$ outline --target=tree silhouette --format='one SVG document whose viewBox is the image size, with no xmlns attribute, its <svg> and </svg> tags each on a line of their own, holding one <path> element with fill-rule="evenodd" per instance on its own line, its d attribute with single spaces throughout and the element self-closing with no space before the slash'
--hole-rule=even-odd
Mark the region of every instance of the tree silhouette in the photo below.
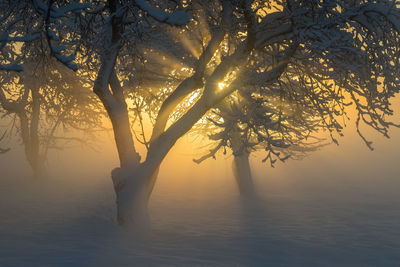
<svg viewBox="0 0 400 267">
<path fill-rule="evenodd" d="M 83 80 L 70 70 L 48 57 L 42 58 L 36 57 L 34 61 L 27 60 L 24 65 L 25 71 L 20 73 L 3 73 L 0 77 L 1 84 L 0 93 L 0 107 L 11 120 L 9 127 L 10 134 L 18 134 L 22 142 L 26 158 L 36 178 L 45 176 L 45 163 L 50 149 L 62 149 L 74 142 L 78 142 L 84 145 L 95 137 L 91 133 L 97 129 L 100 122 L 98 103 L 83 84 Z M 80 130 L 85 133 L 85 137 L 78 137 L 72 133 L 66 133 L 70 129 Z"/>
<path fill-rule="evenodd" d="M 225 90 L 230 83 L 241 89 L 213 107 L 213 113 L 206 115 L 221 131 L 210 135 L 211 139 L 219 141 L 206 155 L 194 161 L 200 162 L 228 146 L 233 150 L 235 168 L 244 177 L 249 176 L 248 155 L 253 149 L 265 149 L 267 153 L 266 159 L 272 164 L 278 159 L 284 160 L 291 154 L 296 154 L 314 150 L 321 144 L 315 143 L 311 145 L 307 138 L 318 130 L 327 129 L 331 134 L 332 141 L 338 143 L 334 133 L 341 135 L 347 116 L 345 106 L 353 104 L 358 112 L 356 123 L 358 132 L 370 149 L 372 144 L 362 134 L 359 127 L 362 122 L 388 137 L 388 128 L 394 124 L 387 120 L 387 116 L 392 114 L 389 100 L 397 91 L 398 76 L 390 74 L 398 72 L 397 62 L 398 22 L 398 12 L 390 2 L 371 3 L 359 1 L 346 4 L 342 1 L 322 4 L 318 1 L 293 1 L 277 8 L 276 12 L 272 12 L 272 6 L 263 1 L 254 1 L 252 11 L 258 22 L 253 38 L 261 42 L 262 38 L 272 38 L 270 45 L 255 48 L 249 56 L 251 63 L 245 66 L 241 78 L 234 70 L 224 78 L 215 82 L 215 88 Z M 229 33 L 225 38 L 218 35 L 218 25 L 213 24 L 222 16 L 216 10 L 220 7 L 206 2 L 195 3 L 202 14 L 213 14 L 208 17 L 196 20 L 187 26 L 186 35 L 180 39 L 187 42 L 188 34 L 195 43 L 191 47 L 201 47 L 191 57 L 184 52 L 179 59 L 183 66 L 195 66 L 193 58 L 200 54 L 200 59 L 208 53 L 203 44 L 209 42 L 208 48 L 215 46 L 208 62 L 198 68 L 194 67 L 184 68 L 189 76 L 185 78 L 179 69 L 162 69 L 156 61 L 151 64 L 152 56 L 144 56 L 148 66 L 140 77 L 147 76 L 150 82 L 145 83 L 143 90 L 156 86 L 151 81 L 164 79 L 165 83 L 160 86 L 158 95 L 153 88 L 146 98 L 150 106 L 158 106 L 157 102 L 163 102 L 155 128 L 166 124 L 168 112 L 170 120 L 175 121 L 188 111 L 181 102 L 191 102 L 186 107 L 191 107 L 199 98 L 203 84 L 210 80 L 212 71 L 239 46 L 247 27 L 233 16 Z M 200 33 L 202 28 L 208 28 L 215 38 Z M 245 13 L 246 3 L 242 3 L 237 9 Z M 177 99 L 171 104 L 173 97 L 165 98 L 165 90 Z M 269 79 L 268 75 L 276 75 L 275 70 L 281 74 L 275 79 Z M 282 113 L 283 106 L 290 110 L 290 115 Z M 280 61 L 283 66 L 274 68 Z M 277 34 L 280 39 L 267 34 Z M 157 51 L 152 45 L 148 50 Z M 206 25 L 198 25 L 202 21 L 206 21 Z M 210 124 L 204 127 L 210 132 Z"/>
<path fill-rule="evenodd" d="M 346 116 L 345 105 L 353 104 L 357 110 L 357 130 L 370 148 L 372 144 L 361 134 L 359 126 L 362 122 L 388 137 L 388 127 L 395 125 L 386 119 L 391 114 L 390 101 L 398 91 L 399 75 L 399 11 L 394 0 L 372 1 L 304 0 L 270 1 L 252 0 L 222 1 L 126 1 L 120 0 L 76 2 L 53 1 L 43 2 L 36 0 L 14 11 L 9 17 L 12 22 L 22 12 L 32 12 L 31 20 L 37 26 L 34 31 L 19 30 L 17 26 L 3 27 L 2 31 L 10 33 L 1 39 L 6 45 L 2 51 L 12 50 L 18 55 L 18 50 L 8 44 L 18 38 L 26 42 L 36 38 L 35 31 L 46 36 L 50 54 L 71 69 L 81 68 L 94 77 L 93 90 L 102 102 L 112 123 L 121 166 L 111 172 L 117 199 L 118 223 L 123 224 L 145 224 L 147 213 L 146 205 L 155 183 L 159 166 L 176 141 L 193 128 L 197 122 L 212 111 L 219 116 L 228 116 L 232 111 L 239 112 L 233 128 L 237 135 L 245 136 L 240 141 L 247 146 L 256 138 L 258 145 L 266 147 L 268 153 L 278 156 L 275 149 L 307 135 L 308 131 L 321 127 L 330 131 L 332 140 L 337 143 L 335 135 L 340 134 L 343 127 L 340 117 Z M 200 41 L 200 50 L 191 55 L 183 51 L 178 59 L 188 67 L 177 69 L 177 64 L 171 64 L 168 76 L 174 77 L 177 72 L 186 72 L 186 78 L 179 81 L 170 78 L 168 88 L 145 88 L 142 95 L 132 87 L 149 65 L 144 52 L 162 50 L 175 55 L 187 40 L 167 36 L 172 30 L 170 25 L 180 26 L 178 32 L 194 38 L 197 24 L 204 20 L 210 33 Z M 136 150 L 132 135 L 126 99 L 129 93 L 138 110 L 143 108 L 154 121 L 151 137 L 141 141 L 148 147 L 147 156 L 142 160 Z M 273 107 L 274 115 L 279 117 L 279 103 L 272 101 L 278 98 L 286 105 L 297 109 L 301 114 L 284 120 L 272 118 L 268 108 Z M 16 60 L 10 59 L 8 64 L 2 64 L 3 69 L 21 70 Z M 239 109 L 228 103 L 235 94 L 240 95 Z M 271 120 L 282 126 L 289 125 L 277 132 L 278 137 L 269 135 L 276 130 Z M 221 124 L 222 132 L 231 126 Z M 146 95 L 151 95 L 150 101 L 143 102 Z M 165 77 L 164 69 L 159 69 L 158 73 Z M 189 105 L 180 105 L 190 97 Z M 8 53 L 2 52 L 2 57 L 7 58 Z M 293 140 L 293 133 L 301 131 Z M 243 135 L 248 127 L 249 135 Z M 253 112 L 252 107 L 260 109 Z"/>
</svg>

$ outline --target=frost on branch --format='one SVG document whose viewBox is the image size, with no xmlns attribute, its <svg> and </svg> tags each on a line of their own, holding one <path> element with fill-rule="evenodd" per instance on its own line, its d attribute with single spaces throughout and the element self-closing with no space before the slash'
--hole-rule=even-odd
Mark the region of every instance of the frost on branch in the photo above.
<svg viewBox="0 0 400 267">
<path fill-rule="evenodd" d="M 1 34 L 0 37 L 0 42 L 30 42 L 36 40 L 40 38 L 40 34 L 30 34 L 23 36 L 16 36 L 12 37 L 6 34 Z"/>
<path fill-rule="evenodd" d="M 0 70 L 11 71 L 19 72 L 23 71 L 23 67 L 21 65 L 13 64 L 9 64 L 7 65 L 0 65 Z"/>
<path fill-rule="evenodd" d="M 50 52 L 59 61 L 75 71 L 77 67 L 73 62 L 75 58 L 74 46 L 69 38 L 76 31 L 74 23 L 82 13 L 85 10 L 91 6 L 89 3 L 80 3 L 80 1 L 60 1 L 54 0 L 46 1 L 36 0 L 30 1 L 17 0 L 13 1 L 0 1 L 0 10 L 4 11 L 0 17 L 0 61 L 1 59 L 0 69 L 12 71 L 21 71 L 23 63 L 21 61 L 25 57 L 24 52 L 25 46 L 34 45 L 38 45 Z M 42 41 L 46 38 L 48 42 L 48 48 L 44 47 Z"/>
<path fill-rule="evenodd" d="M 60 42 L 60 38 L 57 34 L 52 28 L 61 28 L 56 23 L 62 23 L 62 21 L 56 21 L 67 16 L 71 12 L 81 12 L 92 6 L 89 4 L 75 3 L 71 3 L 65 6 L 56 7 L 53 3 L 55 1 L 49 1 L 47 9 L 42 11 L 40 10 L 44 7 L 38 9 L 38 11 L 45 15 L 45 20 L 46 36 L 51 53 L 57 60 L 69 68 L 75 71 L 78 69 L 77 65 L 73 61 L 75 60 L 75 56 L 72 52 L 69 56 L 65 55 L 67 48 L 62 45 L 56 45 L 55 42 Z M 36 0 L 33 2 L 40 2 L 40 0 Z M 37 4 L 36 4 L 38 6 L 42 6 Z M 66 34 L 66 32 L 63 33 Z"/>
<path fill-rule="evenodd" d="M 148 4 L 146 0 L 135 0 L 136 3 L 139 7 L 141 9 L 156 20 L 158 21 L 167 23 L 171 25 L 180 26 L 187 24 L 190 20 L 190 15 L 185 12 L 186 11 L 181 10 L 173 12 L 167 12 L 162 10 L 158 8 L 153 7 Z"/>
<path fill-rule="evenodd" d="M 388 137 L 389 126 L 398 126 L 388 120 L 388 116 L 393 114 L 390 104 L 392 98 L 399 90 L 400 79 L 399 56 L 399 31 L 400 13 L 395 1 L 332 1 L 322 2 L 313 0 L 306 1 L 293 2 L 291 18 L 297 40 L 302 44 L 298 52 L 302 52 L 293 63 L 303 85 L 308 87 L 318 85 L 318 90 L 307 90 L 313 98 L 319 114 L 324 118 L 325 124 L 331 133 L 335 131 L 341 133 L 342 123 L 338 119 L 337 114 L 345 115 L 343 107 L 345 105 L 344 96 L 348 96 L 349 104 L 353 104 L 358 112 L 356 121 L 357 131 L 368 147 L 372 149 L 371 142 L 364 137 L 359 128 L 361 122 Z M 335 95 L 333 105 L 322 104 L 322 99 L 330 95 Z M 329 80 L 336 82 L 329 84 Z"/>
<path fill-rule="evenodd" d="M 261 16 L 255 26 L 255 50 L 251 52 L 250 58 L 252 63 L 241 67 L 246 69 L 245 82 L 231 89 L 239 92 L 228 96 L 224 105 L 215 107 L 201 123 L 207 122 L 204 132 L 212 132 L 209 137 L 213 142 L 207 154 L 199 158 L 196 162 L 212 157 L 221 149 L 232 148 L 232 128 L 240 134 L 242 144 L 239 150 L 248 152 L 262 148 L 268 152 L 265 160 L 273 164 L 277 159 L 286 160 L 288 153 L 299 157 L 306 152 L 312 151 L 326 143 L 313 136 L 316 131 L 326 129 L 330 135 L 331 141 L 337 144 L 348 119 L 345 107 L 352 105 L 357 111 L 355 122 L 358 133 L 368 147 L 372 148 L 371 143 L 362 134 L 359 126 L 363 123 L 388 137 L 389 126 L 399 126 L 389 121 L 389 116 L 393 114 L 390 104 L 394 95 L 399 91 L 400 78 L 399 45 L 399 23 L 400 13 L 394 1 L 290 1 L 291 7 L 283 5 L 282 10 Z M 239 33 L 246 32 L 245 24 L 238 18 L 233 17 L 234 22 L 226 41 L 217 52 L 220 61 L 229 56 L 229 48 L 233 52 L 240 43 Z M 296 47 L 286 60 L 283 56 L 289 46 Z M 262 6 L 264 1 L 255 1 Z"/>
</svg>

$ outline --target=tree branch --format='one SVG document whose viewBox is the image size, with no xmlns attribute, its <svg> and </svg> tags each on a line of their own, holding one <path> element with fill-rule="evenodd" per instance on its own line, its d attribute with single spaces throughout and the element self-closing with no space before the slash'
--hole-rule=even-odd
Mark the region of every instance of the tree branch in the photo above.
<svg viewBox="0 0 400 267">
<path fill-rule="evenodd" d="M 186 24 L 190 21 L 191 18 L 189 14 L 182 10 L 173 12 L 172 13 L 163 11 L 163 10 L 153 7 L 148 4 L 146 0 L 135 0 L 136 5 L 157 21 L 165 23 L 176 26 L 182 26 Z"/>
</svg>

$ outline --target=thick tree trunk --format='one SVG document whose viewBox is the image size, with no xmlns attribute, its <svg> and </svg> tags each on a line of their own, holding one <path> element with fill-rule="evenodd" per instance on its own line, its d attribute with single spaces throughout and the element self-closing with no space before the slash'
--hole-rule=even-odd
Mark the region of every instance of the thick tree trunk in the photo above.
<svg viewBox="0 0 400 267">
<path fill-rule="evenodd" d="M 156 176 L 158 172 L 158 167 L 155 168 L 148 166 L 148 164 L 143 163 L 135 168 L 115 168 L 112 173 L 112 178 L 116 195 L 117 205 L 117 220 L 120 225 L 126 225 L 140 231 L 150 227 L 150 221 L 148 209 L 148 203 L 153 187 L 149 185 L 149 180 L 152 180 L 152 177 Z"/>
<path fill-rule="evenodd" d="M 129 124 L 128 111 L 123 103 L 119 110 L 114 109 L 108 111 L 113 127 L 115 140 L 120 160 L 120 167 L 113 170 L 111 174 L 116 195 L 117 211 L 117 220 L 120 225 L 128 225 L 139 231 L 149 227 L 150 221 L 147 206 L 149 195 L 146 182 L 151 176 L 151 174 L 143 174 L 137 171 L 141 168 L 139 153 L 135 149 Z"/>
<path fill-rule="evenodd" d="M 146 160 L 135 167 L 134 166 L 126 168 L 117 168 L 113 170 L 112 177 L 117 198 L 117 220 L 120 225 L 125 225 L 132 226 L 136 229 L 148 229 L 150 225 L 149 215 L 147 207 L 150 196 L 153 190 L 160 166 L 162 161 L 168 152 L 173 143 L 163 142 L 162 145 L 158 145 L 154 148 L 150 147 Z"/>
<path fill-rule="evenodd" d="M 110 70 L 110 75 L 109 84 L 112 92 L 108 89 L 107 78 L 104 82 L 99 74 L 99 78 L 94 87 L 94 92 L 98 95 L 104 106 L 107 112 L 112 124 L 116 146 L 118 152 L 120 163 L 120 167 L 113 170 L 111 174 L 116 195 L 117 211 L 117 220 L 120 225 L 128 225 L 140 230 L 149 226 L 149 217 L 147 208 L 148 192 L 146 182 L 152 175 L 146 175 L 136 171 L 141 168 L 140 159 L 140 155 L 136 152 L 130 126 L 128 110 L 124 97 L 122 88 L 114 71 Z M 106 63 L 102 68 L 106 69 Z"/>
<path fill-rule="evenodd" d="M 115 141 L 120 161 L 121 168 L 130 168 L 137 165 L 140 160 L 140 156 L 136 151 L 134 146 L 129 120 L 126 104 L 123 103 L 118 109 L 120 109 L 116 112 L 109 112 L 109 116 L 112 123 Z"/>
<path fill-rule="evenodd" d="M 130 127 L 129 116 L 123 90 L 116 73 L 114 69 L 115 62 L 121 45 L 121 34 L 123 30 L 122 21 L 122 13 L 117 15 L 118 1 L 110 0 L 108 2 L 111 14 L 115 14 L 111 17 L 110 45 L 105 48 L 100 58 L 101 64 L 94 86 L 93 90 L 102 102 L 107 112 L 112 124 L 115 140 L 120 162 L 120 167 L 113 170 L 111 174 L 116 195 L 117 209 L 117 220 L 120 225 L 128 225 L 133 226 L 138 229 L 149 226 L 149 217 L 147 208 L 148 194 L 146 183 L 150 179 L 151 174 L 143 173 L 137 170 L 141 170 L 140 156 L 136 151 Z"/>
</svg>

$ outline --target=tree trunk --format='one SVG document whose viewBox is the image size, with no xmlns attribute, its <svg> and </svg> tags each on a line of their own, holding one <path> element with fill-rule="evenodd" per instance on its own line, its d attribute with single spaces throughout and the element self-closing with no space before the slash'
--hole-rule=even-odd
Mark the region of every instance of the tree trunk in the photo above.
<svg viewBox="0 0 400 267">
<path fill-rule="evenodd" d="M 251 170 L 249 162 L 249 153 L 247 152 L 243 152 L 239 154 L 234 156 L 233 164 L 232 164 L 234 176 L 238 186 L 239 191 L 242 196 L 249 197 L 253 197 L 255 194 L 255 190 L 253 181 L 251 173 Z"/>
<path fill-rule="evenodd" d="M 30 135 L 29 143 L 24 145 L 30 146 L 28 159 L 34 174 L 34 178 L 41 178 L 44 174 L 44 158 L 41 157 L 40 152 L 39 128 L 40 116 L 40 110 L 41 106 L 39 92 L 37 88 L 31 90 L 32 98 L 32 112 L 29 130 L 30 131 L 29 135 Z"/>
<path fill-rule="evenodd" d="M 25 156 L 32 170 L 34 178 L 41 178 L 45 173 L 45 165 L 44 158 L 40 156 L 39 149 L 39 140 L 36 123 L 38 123 L 38 117 L 37 120 L 33 118 L 37 115 L 33 115 L 30 124 L 28 118 L 25 112 L 18 112 L 17 114 L 20 121 L 21 133 L 22 142 L 24 147 Z M 37 122 L 33 123 L 33 121 L 34 120 Z"/>
<path fill-rule="evenodd" d="M 120 161 L 120 168 L 116 168 L 112 171 L 111 176 L 113 182 L 116 195 L 117 211 L 117 220 L 120 225 L 128 225 L 136 230 L 141 231 L 148 228 L 150 221 L 147 207 L 149 196 L 149 191 L 146 183 L 152 175 L 138 172 L 141 166 L 139 154 L 135 150 L 131 132 L 129 125 L 129 120 L 126 106 L 122 104 L 118 110 L 114 109 L 107 109 L 113 126 L 114 136 Z"/>
<path fill-rule="evenodd" d="M 113 182 L 116 195 L 117 211 L 117 220 L 120 225 L 128 225 L 140 230 L 149 226 L 149 217 L 147 208 L 148 196 L 148 190 L 145 182 L 151 177 L 151 174 L 148 175 L 138 172 L 142 164 L 140 164 L 140 155 L 136 152 L 130 127 L 129 116 L 126 102 L 124 98 L 123 90 L 114 71 L 110 75 L 109 83 L 113 93 L 109 91 L 108 86 L 101 86 L 101 75 L 99 81 L 95 84 L 94 91 L 99 97 L 103 104 L 107 112 L 112 124 L 115 142 L 119 157 L 120 163 L 120 167 L 114 169 L 111 173 L 111 177 Z"/>
<path fill-rule="evenodd" d="M 233 127 L 229 134 L 234 158 L 232 166 L 235 179 L 241 196 L 248 197 L 255 197 L 255 190 L 252 178 L 250 165 L 249 160 L 249 154 L 250 154 L 244 146 L 242 140 L 241 134 L 239 128 Z"/>
<path fill-rule="evenodd" d="M 158 172 L 158 167 L 152 168 L 143 163 L 135 168 L 117 168 L 112 171 L 112 178 L 116 195 L 117 209 L 117 220 L 120 225 L 128 226 L 140 231 L 148 229 L 150 226 L 150 219 L 148 209 L 148 203 L 153 188 L 149 184 L 149 180 L 151 180 L 154 175 L 156 176 Z"/>
<path fill-rule="evenodd" d="M 115 141 L 120 161 L 121 168 L 132 168 L 130 167 L 135 166 L 139 163 L 140 159 L 139 154 L 135 150 L 132 136 L 126 104 L 121 104 L 120 110 L 113 113 L 109 112 L 109 116 L 112 123 Z"/>
</svg>

